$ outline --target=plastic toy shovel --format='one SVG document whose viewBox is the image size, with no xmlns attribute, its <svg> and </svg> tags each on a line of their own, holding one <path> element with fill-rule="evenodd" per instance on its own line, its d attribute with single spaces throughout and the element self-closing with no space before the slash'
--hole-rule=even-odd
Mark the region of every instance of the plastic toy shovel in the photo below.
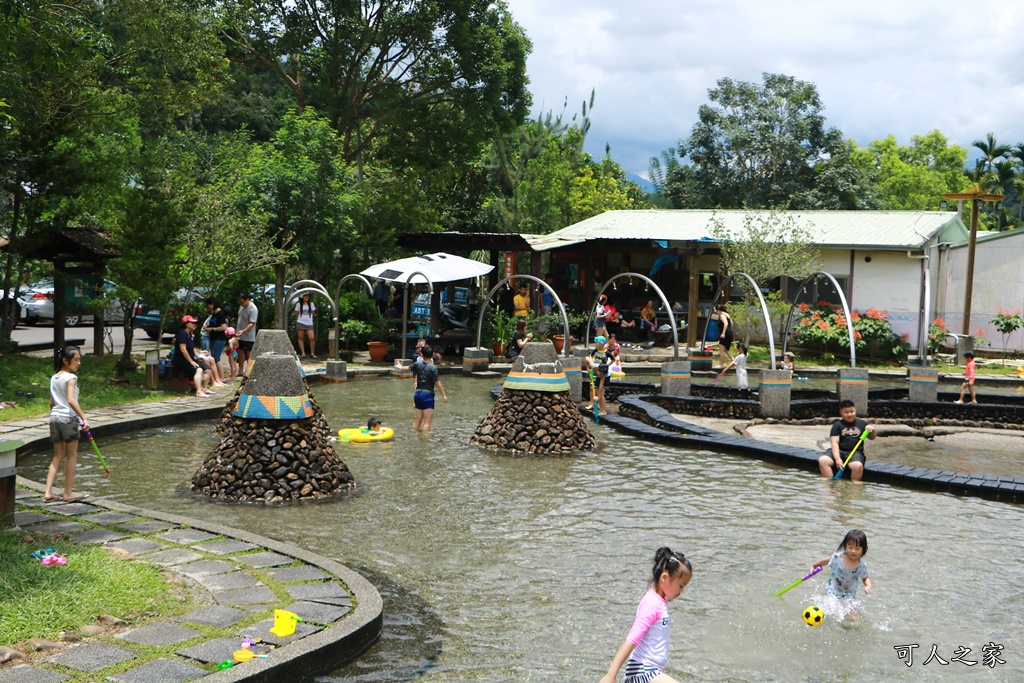
<svg viewBox="0 0 1024 683">
<path fill-rule="evenodd" d="M 90 430 L 84 430 L 84 434 L 90 443 L 93 449 L 105 471 L 108 476 L 110 471 Z M 84 427 L 84 423 L 80 422 L 80 425 Z"/>
<path fill-rule="evenodd" d="M 871 432 L 866 428 L 861 434 L 857 443 L 843 464 L 841 468 L 839 468 L 833 477 L 834 481 L 842 478 L 843 472 L 858 448 L 866 439 Z"/>
<path fill-rule="evenodd" d="M 818 566 L 801 578 L 797 580 L 780 590 L 772 594 L 774 596 L 780 596 L 823 570 L 823 566 Z"/>
</svg>

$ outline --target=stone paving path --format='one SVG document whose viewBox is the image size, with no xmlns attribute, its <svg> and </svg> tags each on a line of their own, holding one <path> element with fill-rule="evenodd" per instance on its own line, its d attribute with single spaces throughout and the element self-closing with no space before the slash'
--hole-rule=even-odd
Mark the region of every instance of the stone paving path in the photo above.
<svg viewBox="0 0 1024 683">
<path fill-rule="evenodd" d="M 0 683 L 55 683 L 61 681 L 113 681 L 121 683 L 175 683 L 208 676 L 240 649 L 244 636 L 257 642 L 252 651 L 261 654 L 316 633 L 348 615 L 353 607 L 353 596 L 343 583 L 320 568 L 248 542 L 184 526 L 105 508 L 102 499 L 71 503 L 45 503 L 38 490 L 18 488 L 16 524 L 29 533 L 50 535 L 67 534 L 70 541 L 56 540 L 49 542 L 74 565 L 75 544 L 101 544 L 164 568 L 201 586 L 210 600 L 207 605 L 180 616 L 158 619 L 116 634 L 111 632 L 84 639 L 57 652 L 34 657 L 32 663 L 0 669 Z M 274 608 L 290 611 L 302 618 L 294 635 L 282 638 L 270 633 Z M 158 406 L 166 411 L 166 401 Z"/>
</svg>

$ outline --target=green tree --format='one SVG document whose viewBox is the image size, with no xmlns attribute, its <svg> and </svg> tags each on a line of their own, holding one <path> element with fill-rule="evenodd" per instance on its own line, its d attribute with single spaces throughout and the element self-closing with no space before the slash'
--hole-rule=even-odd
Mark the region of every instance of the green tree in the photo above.
<svg viewBox="0 0 1024 683">
<path fill-rule="evenodd" d="M 938 210 L 942 194 L 964 190 L 969 183 L 963 172 L 967 149 L 949 144 L 944 135 L 936 129 L 923 136 L 913 136 L 909 146 L 900 146 L 893 135 L 872 142 L 865 148 L 859 148 L 851 141 L 852 157 L 869 179 L 879 198 L 879 208 L 894 210 Z"/>
<path fill-rule="evenodd" d="M 980 183 L 985 173 L 994 170 L 995 164 L 1009 155 L 1012 151 L 1012 147 L 1006 144 L 998 143 L 994 133 L 986 133 L 985 139 L 979 139 L 972 142 L 972 146 L 981 152 L 982 156 L 976 163 L 973 175 L 973 180 Z"/>
<path fill-rule="evenodd" d="M 785 75 L 765 73 L 761 84 L 723 78 L 707 93 L 711 102 L 701 106 L 690 136 L 650 165 L 660 192 L 679 208 L 819 208 L 842 209 L 871 208 L 870 191 L 860 170 L 856 167 L 838 129 L 826 127 L 822 104 L 814 84 Z"/>
<path fill-rule="evenodd" d="M 485 141 L 516 128 L 530 107 L 525 64 L 531 45 L 501 0 L 443 0 L 413 3 L 389 0 L 366 4 L 340 0 L 298 0 L 289 4 L 274 0 L 231 0 L 218 3 L 225 39 L 253 60 L 273 70 L 291 90 L 300 115 L 309 103 L 320 109 L 341 138 L 340 152 L 349 163 L 373 153 L 393 162 L 429 164 L 446 157 L 450 163 L 475 159 Z"/>
<path fill-rule="evenodd" d="M 175 0 L 70 0 L 60 3 L 7 3 L 0 19 L 0 42 L 7 58 L 0 72 L 0 90 L 9 106 L 9 124 L 0 128 L 0 232 L 9 239 L 34 240 L 48 230 L 80 228 L 115 230 L 124 217 L 126 191 L 136 175 L 133 166 L 145 140 L 158 134 L 214 86 L 220 70 L 216 54 L 221 47 L 200 6 Z M 4 268 L 5 288 L 19 279 L 23 265 L 14 254 L 6 254 Z M 9 327 L 1 335 L 9 337 Z"/>
<path fill-rule="evenodd" d="M 642 192 L 638 186 L 625 178 L 624 170 L 611 158 L 608 147 L 605 156 L 599 163 L 582 150 L 590 127 L 589 113 L 593 107 L 594 93 L 588 102 L 584 102 L 580 115 L 565 121 L 565 112 L 556 116 L 549 112 L 523 124 L 516 134 L 504 137 L 493 144 L 485 162 L 490 190 L 483 207 L 481 223 L 493 230 L 539 234 L 548 233 L 608 210 L 634 208 L 641 205 Z"/>
<path fill-rule="evenodd" d="M 772 211 L 759 211 L 745 214 L 742 229 L 730 230 L 721 218 L 713 217 L 708 226 L 709 233 L 720 245 L 721 251 L 719 269 L 723 275 L 746 273 L 762 289 L 766 288 L 772 281 L 783 276 L 801 279 L 818 270 L 819 253 L 808 227 L 801 225 L 791 216 Z M 747 329 L 748 343 L 750 330 L 763 323 L 763 317 L 759 312 L 747 317 L 746 312 L 760 309 L 756 294 L 745 280 L 737 280 L 744 293 L 744 314 L 739 314 L 737 322 Z M 780 316 L 771 322 L 772 329 L 778 329 L 783 311 L 788 312 L 788 308 L 773 306 L 769 314 Z"/>
<path fill-rule="evenodd" d="M 309 107 L 304 113 L 288 112 L 270 143 L 253 145 L 243 166 L 237 170 L 241 178 L 237 187 L 237 200 L 249 215 L 261 216 L 262 232 L 270 236 L 276 248 L 290 253 L 315 279 L 338 264 L 349 269 L 356 263 L 361 244 L 368 236 L 357 231 L 353 219 L 359 197 L 354 192 L 355 180 L 349 168 L 341 161 L 340 142 L 326 119 L 320 117 Z M 283 320 L 285 266 L 289 262 L 283 261 L 275 265 L 277 300 L 275 304 L 278 320 Z"/>
</svg>

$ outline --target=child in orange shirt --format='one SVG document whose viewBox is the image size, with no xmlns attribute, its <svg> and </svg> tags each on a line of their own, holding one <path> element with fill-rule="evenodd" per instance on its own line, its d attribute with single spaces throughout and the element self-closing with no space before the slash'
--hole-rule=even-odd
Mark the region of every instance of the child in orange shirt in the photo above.
<svg viewBox="0 0 1024 683">
<path fill-rule="evenodd" d="M 975 380 L 976 364 L 973 352 L 968 352 L 963 355 L 967 361 L 964 373 L 964 380 L 962 385 L 959 399 L 954 403 L 961 404 L 964 402 L 965 391 L 969 389 L 972 398 L 971 403 L 976 405 L 977 401 L 975 390 Z"/>
</svg>

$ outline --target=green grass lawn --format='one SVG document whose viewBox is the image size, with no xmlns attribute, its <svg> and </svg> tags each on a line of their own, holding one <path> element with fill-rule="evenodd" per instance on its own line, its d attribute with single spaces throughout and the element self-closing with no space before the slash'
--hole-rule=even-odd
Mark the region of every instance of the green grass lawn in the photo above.
<svg viewBox="0 0 1024 683">
<path fill-rule="evenodd" d="M 111 615 L 130 622 L 158 613 L 162 616 L 184 614 L 199 605 L 192 591 L 183 583 L 166 581 L 162 570 L 154 565 L 124 559 L 99 546 L 76 545 L 67 541 L 28 534 L 0 533 L 0 616 L 0 644 L 14 646 L 31 638 L 59 639 L 61 631 L 74 631 L 84 625 L 94 623 L 98 614 Z M 69 560 L 65 566 L 43 566 L 39 559 L 31 557 L 31 552 L 50 546 Z"/>
<path fill-rule="evenodd" d="M 0 402 L 17 402 L 17 407 L 0 409 L 0 422 L 49 413 L 49 381 L 54 371 L 52 360 L 14 353 L 0 356 Z M 122 404 L 160 400 L 168 396 L 163 392 L 143 388 L 144 372 L 128 372 L 127 383 L 113 382 L 114 367 L 118 357 L 112 355 L 100 357 L 85 355 L 79 371 L 80 403 L 87 414 L 90 409 Z M 34 394 L 33 399 L 26 396 L 30 392 Z"/>
</svg>

